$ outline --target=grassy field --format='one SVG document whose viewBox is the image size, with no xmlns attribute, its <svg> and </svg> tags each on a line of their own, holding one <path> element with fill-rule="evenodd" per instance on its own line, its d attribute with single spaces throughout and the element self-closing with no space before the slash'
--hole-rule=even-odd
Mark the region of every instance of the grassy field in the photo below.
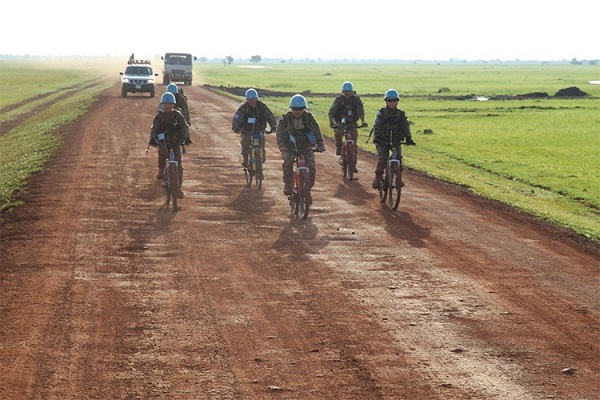
<svg viewBox="0 0 600 400">
<path fill-rule="evenodd" d="M 17 205 L 15 194 L 25 186 L 31 174 L 42 171 L 45 163 L 63 143 L 59 128 L 63 125 L 75 120 L 85 113 L 99 93 L 111 84 L 104 63 L 77 60 L 65 61 L 11 61 L 1 60 L 0 65 L 0 123 L 27 116 L 21 124 L 0 136 L 0 210 L 5 210 Z M 114 74 L 114 81 L 118 80 L 118 70 Z M 40 107 L 39 111 L 31 113 L 35 107 Z M 85 85 L 84 90 L 78 85 Z"/>
<path fill-rule="evenodd" d="M 576 65 L 452 65 L 388 65 L 306 64 L 242 65 L 202 64 L 196 66 L 197 82 L 226 87 L 253 87 L 265 90 L 304 93 L 325 135 L 332 136 L 327 121 L 327 111 L 344 80 L 352 81 L 365 106 L 367 122 L 371 125 L 377 111 L 383 104 L 382 95 L 391 86 L 401 93 L 400 107 L 408 113 L 417 146 L 405 151 L 405 161 L 408 166 L 427 173 L 434 177 L 462 185 L 483 196 L 501 201 L 600 241 L 600 86 L 588 82 L 600 79 L 600 67 Z M 545 91 L 550 97 L 479 101 L 455 99 L 460 96 L 486 98 L 521 95 Z M 289 97 L 260 96 L 277 114 L 286 111 Z M 576 87 L 590 95 L 582 98 L 559 98 L 554 96 L 560 89 Z M 360 147 L 374 151 L 374 146 L 363 142 Z M 423 134 L 430 129 L 434 134 Z"/>
</svg>

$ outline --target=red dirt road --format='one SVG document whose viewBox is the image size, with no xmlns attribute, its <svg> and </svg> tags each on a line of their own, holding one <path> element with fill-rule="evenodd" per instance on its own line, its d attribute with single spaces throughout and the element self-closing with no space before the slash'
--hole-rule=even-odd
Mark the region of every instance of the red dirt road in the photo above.
<svg viewBox="0 0 600 400">
<path fill-rule="evenodd" d="M 398 213 L 381 205 L 370 184 L 376 158 L 363 153 L 359 159 L 360 181 L 343 182 L 330 141 L 327 153 L 317 155 L 318 172 L 313 207 L 308 221 L 291 218 L 282 190 L 280 159 L 273 135 L 267 137 L 266 179 L 261 190 L 245 188 L 240 162 L 238 137 L 229 128 L 237 102 L 199 87 L 186 88 L 192 112 L 192 145 L 185 156 L 185 197 L 177 214 L 164 209 L 162 192 L 155 179 L 156 151 L 145 156 L 149 128 L 158 100 L 141 95 L 122 99 L 117 85 L 106 92 L 89 113 L 65 129 L 66 144 L 44 173 L 35 176 L 23 198 L 27 203 L 2 217 L 0 243 L 0 399 L 596 399 L 600 398 L 600 252 L 597 246 L 495 203 L 479 199 L 458 188 L 409 172 Z"/>
</svg>

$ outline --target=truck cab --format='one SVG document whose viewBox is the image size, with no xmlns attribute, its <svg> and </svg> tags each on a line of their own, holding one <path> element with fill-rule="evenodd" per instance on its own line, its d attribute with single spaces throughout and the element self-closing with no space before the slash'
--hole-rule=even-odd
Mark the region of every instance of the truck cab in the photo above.
<svg viewBox="0 0 600 400">
<path fill-rule="evenodd" d="M 163 74 L 163 84 L 167 85 L 172 82 L 181 82 L 185 85 L 192 85 L 193 75 L 193 62 L 197 58 L 188 53 L 167 53 L 160 58 L 164 61 Z"/>
</svg>

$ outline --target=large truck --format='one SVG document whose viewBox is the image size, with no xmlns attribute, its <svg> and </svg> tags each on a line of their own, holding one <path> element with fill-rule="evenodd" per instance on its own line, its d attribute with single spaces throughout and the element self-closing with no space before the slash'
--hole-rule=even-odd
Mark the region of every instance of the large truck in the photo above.
<svg viewBox="0 0 600 400">
<path fill-rule="evenodd" d="M 193 75 L 193 62 L 197 58 L 188 53 L 167 53 L 160 58 L 164 61 L 163 74 L 163 84 L 167 85 L 172 82 L 183 82 L 184 85 L 192 85 Z"/>
</svg>

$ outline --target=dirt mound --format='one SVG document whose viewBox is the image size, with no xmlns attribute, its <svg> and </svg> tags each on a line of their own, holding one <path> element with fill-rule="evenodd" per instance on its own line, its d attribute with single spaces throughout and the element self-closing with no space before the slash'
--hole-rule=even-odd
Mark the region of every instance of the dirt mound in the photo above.
<svg viewBox="0 0 600 400">
<path fill-rule="evenodd" d="M 579 88 L 575 87 L 571 87 L 567 88 L 561 89 L 553 96 L 556 97 L 582 97 L 589 96 L 589 94 L 580 90 Z"/>
</svg>

